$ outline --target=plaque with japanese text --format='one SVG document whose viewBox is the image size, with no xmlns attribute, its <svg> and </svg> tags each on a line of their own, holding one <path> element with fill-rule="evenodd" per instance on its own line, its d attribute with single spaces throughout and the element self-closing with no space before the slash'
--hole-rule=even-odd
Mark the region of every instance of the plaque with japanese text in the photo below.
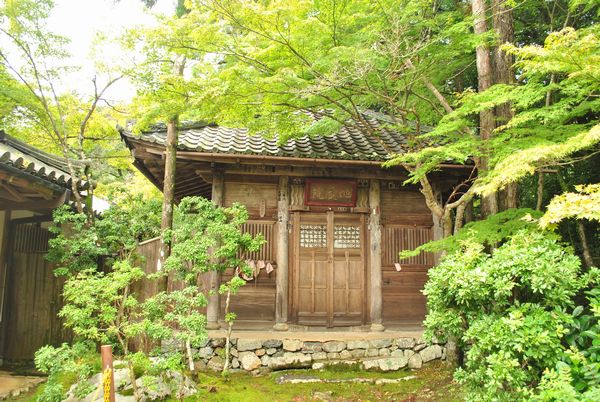
<svg viewBox="0 0 600 402">
<path fill-rule="evenodd" d="M 334 206 L 353 207 L 356 205 L 357 183 L 355 180 L 312 179 L 308 178 L 305 184 L 305 205 L 312 206 Z"/>
</svg>

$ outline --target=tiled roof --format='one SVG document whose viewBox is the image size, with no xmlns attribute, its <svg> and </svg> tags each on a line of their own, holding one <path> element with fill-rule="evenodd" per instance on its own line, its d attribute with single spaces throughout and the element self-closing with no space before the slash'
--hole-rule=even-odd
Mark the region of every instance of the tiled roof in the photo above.
<svg viewBox="0 0 600 402">
<path fill-rule="evenodd" d="M 0 131 L 0 167 L 5 166 L 14 169 L 18 169 L 22 173 L 40 178 L 65 188 L 70 188 L 72 177 L 67 173 L 68 169 L 64 160 L 56 156 L 47 153 L 14 138 Z"/>
<path fill-rule="evenodd" d="M 268 139 L 258 135 L 250 135 L 246 129 L 228 128 L 214 125 L 198 123 L 183 123 L 179 129 L 179 140 L 178 149 L 184 151 L 194 151 L 205 153 L 244 154 L 283 157 L 312 158 L 350 160 L 383 161 L 392 153 L 402 153 L 406 140 L 403 135 L 388 130 L 373 117 L 365 117 L 376 135 L 366 135 L 364 131 L 354 127 L 343 127 L 337 134 L 326 136 L 306 136 L 295 139 L 291 139 L 280 145 L 277 138 Z M 134 135 L 126 130 L 121 133 L 125 138 L 136 139 L 164 146 L 166 137 L 166 126 L 160 125 L 139 135 Z"/>
</svg>

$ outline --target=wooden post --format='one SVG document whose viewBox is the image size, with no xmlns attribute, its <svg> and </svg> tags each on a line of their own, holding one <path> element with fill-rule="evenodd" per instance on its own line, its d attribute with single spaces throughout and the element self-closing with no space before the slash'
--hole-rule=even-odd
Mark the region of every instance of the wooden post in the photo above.
<svg viewBox="0 0 600 402">
<path fill-rule="evenodd" d="M 278 233 L 276 259 L 277 264 L 276 279 L 276 315 L 275 313 L 276 322 L 274 326 L 274 330 L 284 331 L 288 329 L 288 294 L 289 296 L 288 267 L 289 237 L 288 234 L 289 210 L 289 177 L 285 176 L 280 176 L 279 180 L 278 197 Z"/>
<path fill-rule="evenodd" d="M 382 290 L 381 253 L 381 236 L 380 213 L 380 182 L 373 178 L 370 182 L 369 194 L 370 216 L 369 226 L 370 232 L 370 305 L 371 331 L 383 331 L 384 327 L 382 323 L 382 305 L 383 303 Z"/>
<path fill-rule="evenodd" d="M 109 378 L 110 386 L 108 396 L 104 394 L 104 401 L 115 402 L 114 372 L 113 368 L 113 364 L 112 345 L 101 345 L 101 357 L 103 378 L 103 382 L 105 385 L 107 380 L 105 377 L 107 369 L 111 370 L 110 371 Z M 104 391 L 107 389 L 103 387 Z"/>
<path fill-rule="evenodd" d="M 220 285 L 221 274 L 215 270 L 207 273 L 206 277 L 209 288 L 209 292 L 207 310 L 207 329 L 219 329 L 220 303 L 220 296 L 218 292 Z M 212 200 L 215 205 L 219 206 L 223 206 L 224 194 L 224 174 L 220 171 L 213 171 L 212 194 Z"/>
</svg>

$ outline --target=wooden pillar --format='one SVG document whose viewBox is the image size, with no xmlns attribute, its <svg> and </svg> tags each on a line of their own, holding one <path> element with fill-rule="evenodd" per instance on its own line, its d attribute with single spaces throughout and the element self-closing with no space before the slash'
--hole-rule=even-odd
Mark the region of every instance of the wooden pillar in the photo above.
<svg viewBox="0 0 600 402">
<path fill-rule="evenodd" d="M 369 194 L 370 216 L 369 226 L 370 232 L 370 309 L 371 331 L 383 331 L 384 327 L 382 323 L 382 306 L 383 302 L 382 289 L 381 250 L 380 201 L 381 197 L 380 182 L 373 178 L 370 182 Z"/>
<path fill-rule="evenodd" d="M 275 316 L 276 322 L 274 326 L 274 330 L 284 331 L 288 329 L 288 320 L 289 274 L 288 263 L 289 241 L 288 222 L 289 224 L 289 177 L 285 176 L 279 177 L 278 200 L 278 230 L 276 260 L 277 264 L 276 279 L 276 308 Z"/>
<path fill-rule="evenodd" d="M 211 271 L 206 274 L 206 278 L 209 290 L 207 309 L 207 329 L 219 329 L 220 305 L 220 296 L 218 292 L 220 285 L 221 274 L 216 271 Z M 212 200 L 215 205 L 219 206 L 223 206 L 224 194 L 224 174 L 220 171 L 213 171 L 212 194 Z"/>
</svg>

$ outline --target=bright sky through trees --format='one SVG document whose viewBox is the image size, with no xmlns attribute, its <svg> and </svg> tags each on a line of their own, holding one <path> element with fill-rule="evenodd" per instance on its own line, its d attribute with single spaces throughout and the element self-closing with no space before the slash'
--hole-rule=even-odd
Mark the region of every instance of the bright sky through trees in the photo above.
<svg viewBox="0 0 600 402">
<path fill-rule="evenodd" d="M 50 30 L 67 37 L 71 42 L 67 48 L 73 58 L 73 64 L 82 68 L 62 83 L 69 90 L 82 90 L 91 84 L 91 79 L 96 71 L 91 49 L 97 34 L 101 32 L 111 37 L 115 37 L 126 29 L 138 25 L 152 25 L 155 21 L 153 13 L 172 14 L 175 7 L 174 0 L 159 0 L 152 10 L 148 11 L 141 0 L 56 0 L 56 5 L 48 22 Z M 134 94 L 134 87 L 124 79 L 120 84 L 113 87 L 108 94 L 109 99 L 121 101 L 129 101 Z M 117 63 L 121 59 L 122 51 L 117 44 L 102 44 L 102 58 L 104 63 Z"/>
</svg>

